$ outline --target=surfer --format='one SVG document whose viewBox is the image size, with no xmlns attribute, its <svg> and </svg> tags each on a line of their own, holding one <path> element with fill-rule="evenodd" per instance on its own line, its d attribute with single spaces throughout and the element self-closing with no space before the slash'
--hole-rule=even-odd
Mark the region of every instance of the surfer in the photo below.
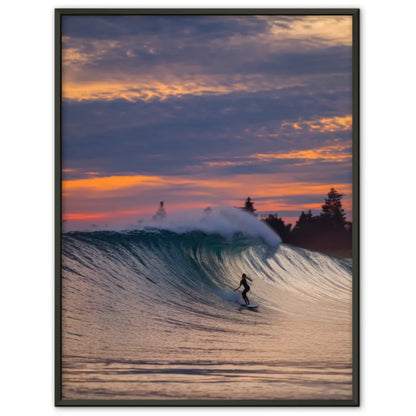
<svg viewBox="0 0 416 416">
<path fill-rule="evenodd" d="M 242 275 L 242 277 L 239 287 L 234 290 L 235 291 L 236 291 L 242 286 L 244 286 L 244 291 L 243 289 L 242 295 L 246 305 L 249 305 L 249 300 L 246 294 L 250 289 L 250 287 L 247 282 L 247 279 L 251 281 L 252 283 L 252 279 L 248 278 L 244 272 Z"/>
</svg>

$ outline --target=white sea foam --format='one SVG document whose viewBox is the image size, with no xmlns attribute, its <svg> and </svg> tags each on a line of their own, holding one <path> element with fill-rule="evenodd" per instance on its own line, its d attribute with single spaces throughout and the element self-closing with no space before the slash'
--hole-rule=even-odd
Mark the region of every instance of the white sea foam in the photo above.
<svg viewBox="0 0 416 416">
<path fill-rule="evenodd" d="M 237 233 L 241 233 L 248 237 L 259 239 L 271 247 L 277 247 L 281 244 L 281 239 L 271 228 L 261 221 L 255 216 L 240 209 L 226 206 L 221 206 L 199 211 L 186 211 L 169 214 L 164 218 L 160 220 L 151 219 L 142 222 L 138 228 L 143 229 L 151 227 L 170 231 L 178 233 L 185 233 L 193 231 L 201 231 L 210 234 L 219 234 L 228 239 L 232 238 Z"/>
</svg>

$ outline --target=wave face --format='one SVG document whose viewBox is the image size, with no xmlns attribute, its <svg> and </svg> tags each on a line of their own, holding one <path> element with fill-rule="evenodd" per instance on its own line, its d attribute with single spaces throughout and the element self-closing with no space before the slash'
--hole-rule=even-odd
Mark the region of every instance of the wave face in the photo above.
<svg viewBox="0 0 416 416">
<path fill-rule="evenodd" d="M 258 233 L 238 232 L 231 236 L 183 228 L 176 232 L 171 229 L 147 229 L 124 232 L 72 232 L 63 235 L 62 281 L 63 329 L 63 394 L 66 399 L 146 399 L 179 398 L 206 399 L 351 398 L 351 260 L 333 257 L 287 245 L 281 245 L 263 230 Z M 261 305 L 256 312 L 241 307 L 241 290 L 235 292 L 243 272 L 253 279 L 248 296 L 251 302 Z"/>
</svg>

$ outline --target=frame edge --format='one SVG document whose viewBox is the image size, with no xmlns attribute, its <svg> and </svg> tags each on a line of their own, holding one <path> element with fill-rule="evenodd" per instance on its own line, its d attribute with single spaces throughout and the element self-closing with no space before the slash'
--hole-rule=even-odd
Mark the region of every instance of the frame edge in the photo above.
<svg viewBox="0 0 416 416">
<path fill-rule="evenodd" d="M 61 319 L 62 317 L 61 310 L 61 247 L 62 207 L 61 202 L 61 169 L 62 165 L 61 142 L 61 52 L 62 48 L 61 41 L 61 13 L 55 9 L 55 51 L 55 77 L 54 81 L 55 95 L 55 192 L 55 405 L 62 403 L 61 392 L 62 383 L 61 376 L 62 343 L 61 338 Z"/>
</svg>

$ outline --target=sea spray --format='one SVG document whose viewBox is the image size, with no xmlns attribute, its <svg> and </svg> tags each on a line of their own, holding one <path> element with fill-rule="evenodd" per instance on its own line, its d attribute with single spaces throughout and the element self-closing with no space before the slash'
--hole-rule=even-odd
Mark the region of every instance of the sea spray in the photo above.
<svg viewBox="0 0 416 416">
<path fill-rule="evenodd" d="M 272 248 L 277 248 L 281 243 L 280 237 L 267 225 L 255 216 L 240 209 L 226 206 L 221 206 L 202 211 L 203 212 L 193 210 L 173 213 L 162 218 L 154 217 L 149 220 L 141 222 L 138 226 L 131 227 L 130 230 L 137 229 L 146 229 L 153 228 L 170 231 L 183 234 L 194 231 L 201 231 L 208 234 L 218 234 L 229 240 L 239 234 L 255 239 L 259 239 Z"/>
</svg>

